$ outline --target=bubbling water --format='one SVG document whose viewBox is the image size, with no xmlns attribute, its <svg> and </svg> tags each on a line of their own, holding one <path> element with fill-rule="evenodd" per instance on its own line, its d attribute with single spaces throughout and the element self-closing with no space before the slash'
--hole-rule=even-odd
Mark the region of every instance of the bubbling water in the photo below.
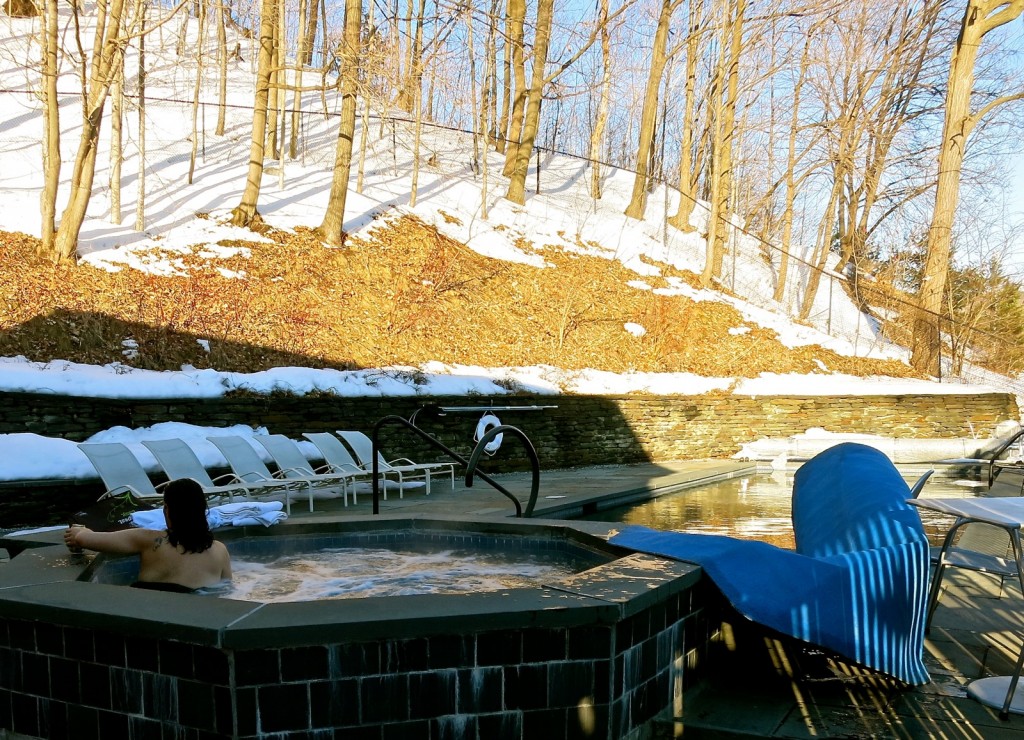
<svg viewBox="0 0 1024 740">
<path fill-rule="evenodd" d="M 399 549 L 364 547 L 334 547 L 304 553 L 274 556 L 264 560 L 250 555 L 232 561 L 232 582 L 206 591 L 222 597 L 268 603 L 358 598 L 395 595 L 475 593 L 537 586 L 544 582 L 570 575 L 579 570 L 551 553 L 511 552 L 480 550 L 447 549 L 428 552 Z"/>
</svg>

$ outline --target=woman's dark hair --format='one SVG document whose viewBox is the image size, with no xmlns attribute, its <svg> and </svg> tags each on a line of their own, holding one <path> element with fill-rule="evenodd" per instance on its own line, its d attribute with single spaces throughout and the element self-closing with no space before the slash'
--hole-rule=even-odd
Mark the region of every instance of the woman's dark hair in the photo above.
<svg viewBox="0 0 1024 740">
<path fill-rule="evenodd" d="M 171 481 L 164 490 L 164 502 L 167 508 L 167 530 L 169 543 L 175 547 L 180 545 L 186 553 L 200 553 L 212 547 L 213 539 L 206 517 L 207 504 L 205 495 L 199 483 L 189 477 Z"/>
</svg>

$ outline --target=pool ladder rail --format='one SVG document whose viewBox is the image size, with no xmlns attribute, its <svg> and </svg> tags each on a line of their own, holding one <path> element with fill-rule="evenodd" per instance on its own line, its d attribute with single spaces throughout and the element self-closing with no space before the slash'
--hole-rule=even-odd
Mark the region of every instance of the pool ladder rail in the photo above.
<svg viewBox="0 0 1024 740">
<path fill-rule="evenodd" d="M 372 484 L 373 502 L 373 515 L 380 514 L 379 442 L 379 433 L 382 428 L 389 425 L 404 427 L 466 468 L 465 484 L 467 488 L 473 486 L 475 477 L 478 477 L 511 500 L 515 506 L 516 516 L 520 518 L 532 516 L 538 498 L 540 473 L 539 459 L 532 443 L 523 431 L 516 427 L 502 424 L 489 429 L 481 435 L 468 459 L 451 449 L 428 433 L 416 426 L 415 419 L 419 410 L 408 419 L 395 415 L 385 416 L 375 424 L 371 436 L 373 448 L 373 480 Z M 488 444 L 499 435 L 506 435 L 517 438 L 521 441 L 530 461 L 532 470 L 531 489 L 525 512 L 519 499 L 487 474 L 477 468 Z"/>
</svg>

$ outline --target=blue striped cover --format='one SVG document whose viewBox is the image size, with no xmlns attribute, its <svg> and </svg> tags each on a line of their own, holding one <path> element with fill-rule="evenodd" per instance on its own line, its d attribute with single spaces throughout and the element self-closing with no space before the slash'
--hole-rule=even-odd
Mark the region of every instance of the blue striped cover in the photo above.
<svg viewBox="0 0 1024 740">
<path fill-rule="evenodd" d="M 922 659 L 929 566 L 929 546 L 917 511 L 906 503 L 910 489 L 887 457 L 876 449 L 861 444 L 843 443 L 816 455 L 796 472 L 793 496 L 793 524 L 796 537 L 796 553 L 763 543 L 720 536 L 664 532 L 642 527 L 628 527 L 610 539 L 616 545 L 699 564 L 740 613 L 758 623 L 826 649 L 910 684 L 923 684 L 930 680 Z"/>
</svg>

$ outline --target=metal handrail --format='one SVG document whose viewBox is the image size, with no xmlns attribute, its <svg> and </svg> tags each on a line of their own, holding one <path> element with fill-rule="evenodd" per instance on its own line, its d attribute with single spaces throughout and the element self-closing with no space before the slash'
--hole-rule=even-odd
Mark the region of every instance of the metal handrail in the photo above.
<svg viewBox="0 0 1024 740">
<path fill-rule="evenodd" d="M 474 474 L 483 480 L 508 498 L 514 503 L 517 517 L 524 517 L 522 505 L 515 496 L 485 473 L 476 471 L 483 449 L 491 439 L 501 433 L 508 433 L 522 441 L 531 462 L 532 470 L 532 480 L 531 493 L 525 516 L 531 516 L 538 498 L 540 467 L 535 448 L 523 432 L 515 427 L 503 425 L 491 429 L 481 437 L 468 460 L 417 426 L 411 421 L 396 415 L 389 415 L 381 419 L 374 425 L 371 437 L 372 441 L 372 473 L 373 515 L 380 515 L 379 434 L 381 428 L 389 424 L 397 424 L 412 431 L 435 448 L 441 451 L 466 468 L 465 486 L 472 487 Z"/>
</svg>

